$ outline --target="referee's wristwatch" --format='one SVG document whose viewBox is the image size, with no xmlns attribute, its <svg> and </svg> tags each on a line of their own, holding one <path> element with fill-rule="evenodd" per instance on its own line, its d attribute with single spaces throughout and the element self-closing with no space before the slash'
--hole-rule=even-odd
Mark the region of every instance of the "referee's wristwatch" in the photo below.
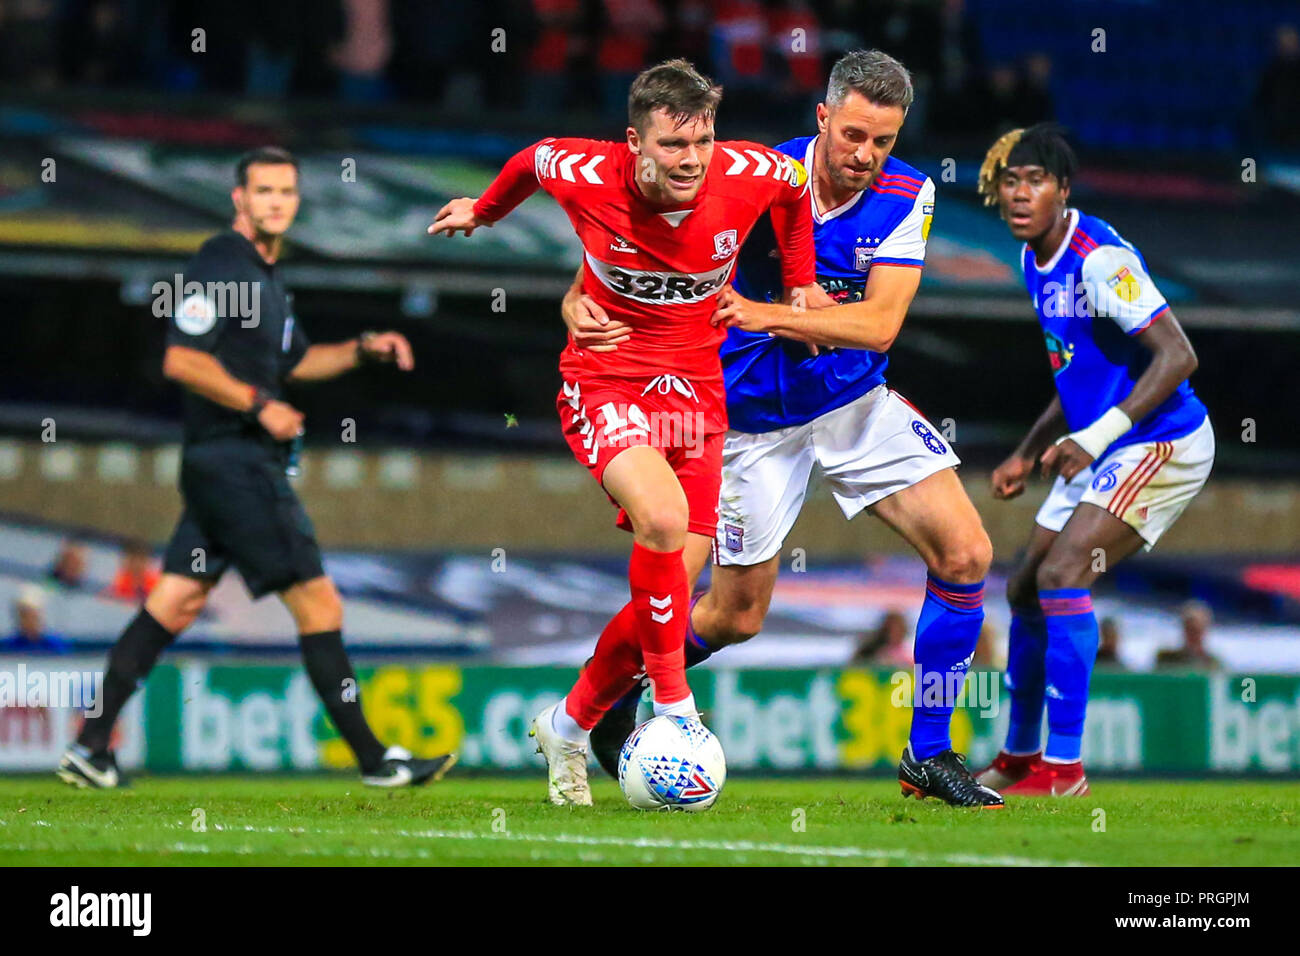
<svg viewBox="0 0 1300 956">
<path fill-rule="evenodd" d="M 266 391 L 259 387 L 254 387 L 254 392 L 250 409 L 245 414 L 245 418 L 249 421 L 255 424 L 260 424 L 259 419 L 260 413 L 269 402 L 273 400 L 272 396 Z"/>
<path fill-rule="evenodd" d="M 361 333 L 358 338 L 356 350 L 356 356 L 358 364 L 376 363 L 383 359 L 368 348 L 369 343 L 378 336 L 378 332 L 372 330 L 368 330 Z"/>
</svg>

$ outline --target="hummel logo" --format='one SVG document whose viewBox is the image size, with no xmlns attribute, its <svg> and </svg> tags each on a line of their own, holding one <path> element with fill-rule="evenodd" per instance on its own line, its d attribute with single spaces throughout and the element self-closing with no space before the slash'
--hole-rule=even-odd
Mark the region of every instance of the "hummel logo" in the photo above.
<svg viewBox="0 0 1300 956">
<path fill-rule="evenodd" d="M 1048 684 L 1045 689 L 1045 695 L 1054 699 L 1064 699 L 1064 696 L 1054 685 Z"/>
<path fill-rule="evenodd" d="M 671 593 L 661 598 L 657 599 L 652 596 L 648 599 L 651 607 L 659 609 L 668 608 L 667 612 L 662 614 L 651 611 L 651 619 L 656 623 L 664 624 L 672 620 L 674 612 L 671 607 L 672 599 Z"/>
</svg>

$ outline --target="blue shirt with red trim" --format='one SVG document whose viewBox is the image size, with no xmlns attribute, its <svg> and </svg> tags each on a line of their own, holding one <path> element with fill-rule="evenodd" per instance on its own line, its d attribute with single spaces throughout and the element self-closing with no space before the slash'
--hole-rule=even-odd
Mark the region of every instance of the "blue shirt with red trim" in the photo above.
<svg viewBox="0 0 1300 956">
<path fill-rule="evenodd" d="M 1170 310 L 1151 278 L 1142 255 L 1107 223 L 1072 208 L 1066 211 L 1071 224 L 1063 242 L 1050 261 L 1040 267 L 1027 244 L 1022 250 L 1024 278 L 1044 332 L 1049 361 L 1069 429 L 1073 432 L 1089 426 L 1110 408 L 1127 398 L 1154 355 L 1133 338 Z M 1191 433 L 1206 419 L 1207 410 L 1185 379 L 1166 400 L 1103 452 L 1129 445 L 1177 439 Z"/>
<path fill-rule="evenodd" d="M 813 357 L 805 343 L 731 328 L 720 352 L 726 383 L 730 427 L 741 432 L 760 433 L 803 424 L 850 403 L 882 383 L 889 358 L 883 353 L 852 349 L 824 349 Z M 936 187 L 926 175 L 891 155 L 869 187 L 841 206 L 822 213 L 810 188 L 808 197 L 813 211 L 817 280 L 840 303 L 861 301 L 871 268 L 882 265 L 922 268 Z M 783 293 L 779 257 L 770 224 L 764 216 L 741 250 L 735 286 L 744 297 L 759 301 L 778 301 Z M 812 176 L 816 136 L 808 136 L 782 143 L 775 149 L 802 161 Z"/>
</svg>

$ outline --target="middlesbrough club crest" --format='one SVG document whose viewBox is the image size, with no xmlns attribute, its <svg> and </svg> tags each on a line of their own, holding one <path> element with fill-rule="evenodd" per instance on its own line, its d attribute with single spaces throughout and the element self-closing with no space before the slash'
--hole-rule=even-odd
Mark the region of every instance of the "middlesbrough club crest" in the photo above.
<svg viewBox="0 0 1300 956">
<path fill-rule="evenodd" d="M 716 261 L 729 259 L 735 255 L 738 250 L 738 237 L 737 230 L 731 229 L 719 233 L 714 236 L 715 253 L 711 258 Z"/>
</svg>

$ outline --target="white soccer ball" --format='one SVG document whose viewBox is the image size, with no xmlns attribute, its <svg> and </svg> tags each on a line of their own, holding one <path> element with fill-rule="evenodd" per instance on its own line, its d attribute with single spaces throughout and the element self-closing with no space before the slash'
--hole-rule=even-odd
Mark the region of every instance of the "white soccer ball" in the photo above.
<svg viewBox="0 0 1300 956">
<path fill-rule="evenodd" d="M 713 805 L 725 784 L 726 768 L 724 753 L 717 737 L 697 719 L 677 716 L 657 716 L 637 727 L 625 743 L 619 756 L 618 773 L 620 787 L 631 805 L 637 809 L 702 811 Z"/>
</svg>

